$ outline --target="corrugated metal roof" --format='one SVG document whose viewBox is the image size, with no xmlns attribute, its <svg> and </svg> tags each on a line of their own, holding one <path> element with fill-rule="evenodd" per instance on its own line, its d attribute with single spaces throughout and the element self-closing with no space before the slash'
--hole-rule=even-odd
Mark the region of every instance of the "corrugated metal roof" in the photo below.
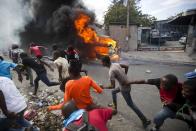
<svg viewBox="0 0 196 131">
<path fill-rule="evenodd" d="M 186 25 L 195 24 L 196 22 L 196 9 L 192 9 L 190 10 L 189 10 L 185 12 L 183 12 L 178 15 L 172 19 L 168 21 L 170 22 L 167 23 L 171 24 L 176 25 Z"/>
</svg>

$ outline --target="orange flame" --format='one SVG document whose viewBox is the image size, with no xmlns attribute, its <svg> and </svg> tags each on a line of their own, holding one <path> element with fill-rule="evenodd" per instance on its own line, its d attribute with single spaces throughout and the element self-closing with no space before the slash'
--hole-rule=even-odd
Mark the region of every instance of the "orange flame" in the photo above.
<svg viewBox="0 0 196 131">
<path fill-rule="evenodd" d="M 88 24 L 90 21 L 91 20 L 89 16 L 82 13 L 81 13 L 74 22 L 75 26 L 76 29 L 79 36 L 83 39 L 85 44 L 93 44 L 95 45 L 95 49 L 94 47 L 96 53 L 103 55 L 107 55 L 109 52 L 108 46 L 111 45 L 112 45 L 112 48 L 115 48 L 116 46 L 116 41 L 112 40 L 111 38 L 103 37 L 98 36 L 96 32 L 93 28 L 89 27 L 88 28 Z"/>
</svg>

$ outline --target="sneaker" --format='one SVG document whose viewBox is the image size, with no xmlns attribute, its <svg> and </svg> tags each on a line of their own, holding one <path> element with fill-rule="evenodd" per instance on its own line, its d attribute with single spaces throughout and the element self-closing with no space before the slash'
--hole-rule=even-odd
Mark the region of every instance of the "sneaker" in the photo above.
<svg viewBox="0 0 196 131">
<path fill-rule="evenodd" d="M 33 92 L 29 92 L 29 95 L 33 98 L 37 98 L 37 97 L 36 94 L 35 96 Z"/>
<path fill-rule="evenodd" d="M 147 128 L 147 126 L 151 124 L 151 120 L 147 120 L 143 122 L 143 127 L 146 128 Z"/>
<path fill-rule="evenodd" d="M 149 130 L 152 131 L 159 131 L 159 129 L 155 127 L 153 127 Z"/>
<path fill-rule="evenodd" d="M 117 110 L 114 104 L 113 103 L 109 103 L 108 106 L 109 107 L 113 108 L 113 109 Z"/>
<path fill-rule="evenodd" d="M 108 106 L 109 107 L 113 107 L 115 105 L 113 103 L 109 103 Z"/>
</svg>

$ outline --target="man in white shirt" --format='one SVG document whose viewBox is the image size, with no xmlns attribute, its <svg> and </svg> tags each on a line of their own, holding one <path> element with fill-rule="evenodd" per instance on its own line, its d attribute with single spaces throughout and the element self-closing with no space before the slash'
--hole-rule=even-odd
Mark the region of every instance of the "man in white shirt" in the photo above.
<svg viewBox="0 0 196 131">
<path fill-rule="evenodd" d="M 30 126 L 29 122 L 24 119 L 23 116 L 24 112 L 27 107 L 27 105 L 24 98 L 20 93 L 11 79 L 5 77 L 1 77 L 0 75 L 0 130 L 7 130 L 13 126 L 13 121 L 15 126 L 16 124 L 17 126 L 17 128 L 21 128 L 22 131 L 22 127 L 26 127 Z"/>
<path fill-rule="evenodd" d="M 58 69 L 59 75 L 59 81 L 63 81 L 61 80 L 64 79 L 68 77 L 69 77 L 68 69 L 69 65 L 67 60 L 65 58 L 61 57 L 61 55 L 59 51 L 55 51 L 53 55 L 54 55 L 54 59 L 55 61 L 54 62 L 56 65 Z"/>
<path fill-rule="evenodd" d="M 151 121 L 146 118 L 146 117 L 135 104 L 132 99 L 130 92 L 131 92 L 131 88 L 130 85 L 125 84 L 128 83 L 128 76 L 126 75 L 128 71 L 128 66 L 116 63 L 111 63 L 110 57 L 108 56 L 106 56 L 102 58 L 102 65 L 105 67 L 109 68 L 109 72 L 110 86 L 102 86 L 102 88 L 107 89 L 115 89 L 112 91 L 112 95 L 114 106 L 114 107 L 117 111 L 117 93 L 121 92 L 122 95 L 127 104 L 137 115 L 140 119 L 142 123 L 144 128 L 146 128 L 149 124 L 150 126 Z M 117 80 L 119 84 L 119 87 L 117 88 L 115 88 L 116 84 L 115 85 L 115 80 Z M 125 71 L 122 69 L 125 68 Z"/>
</svg>

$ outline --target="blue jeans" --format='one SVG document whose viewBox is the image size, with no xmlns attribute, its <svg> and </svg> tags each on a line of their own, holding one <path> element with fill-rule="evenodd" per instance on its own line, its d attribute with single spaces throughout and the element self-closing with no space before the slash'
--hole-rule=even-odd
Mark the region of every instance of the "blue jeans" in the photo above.
<svg viewBox="0 0 196 131">
<path fill-rule="evenodd" d="M 121 92 L 122 95 L 128 106 L 135 112 L 142 122 L 145 122 L 147 119 L 144 115 L 134 103 L 133 104 L 132 98 L 130 92 L 131 91 L 121 91 L 119 90 L 121 89 L 117 88 L 113 90 L 112 93 L 113 102 L 115 106 L 116 110 L 117 108 L 117 93 Z"/>
<path fill-rule="evenodd" d="M 21 112 L 17 114 L 18 116 L 18 118 L 13 120 L 13 119 L 4 118 L 0 118 L 0 131 L 24 131 L 25 129 L 25 127 L 30 127 L 31 125 L 28 121 L 24 119 L 23 114 L 24 116 L 24 111 Z M 17 128 L 17 129 L 10 128 L 10 127 L 13 122 L 20 126 L 21 126 L 21 128 Z"/>
<path fill-rule="evenodd" d="M 47 76 L 46 72 L 44 72 L 40 74 L 37 74 L 37 76 L 34 81 L 35 87 L 34 96 L 37 92 L 37 91 L 39 84 L 39 80 L 40 80 L 48 86 L 50 87 L 51 86 L 59 85 L 59 82 L 53 82 L 49 81 L 49 80 Z"/>
<path fill-rule="evenodd" d="M 165 106 L 155 115 L 154 119 L 154 123 L 157 128 L 160 128 L 164 122 L 167 118 L 175 118 L 176 114 L 176 113 L 166 106 Z"/>
</svg>

